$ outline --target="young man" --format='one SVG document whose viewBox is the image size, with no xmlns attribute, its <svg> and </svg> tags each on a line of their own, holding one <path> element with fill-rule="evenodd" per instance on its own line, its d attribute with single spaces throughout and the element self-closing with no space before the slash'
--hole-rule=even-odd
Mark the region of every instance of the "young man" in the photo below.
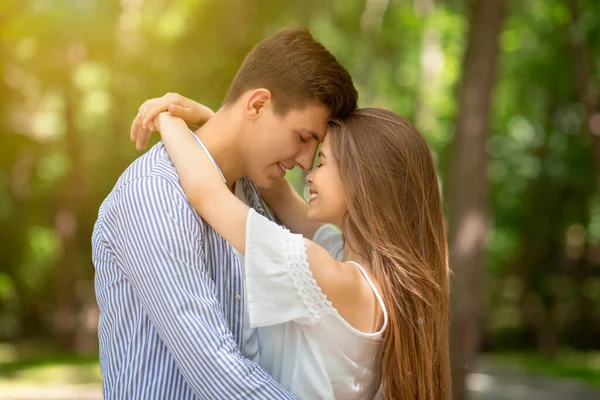
<svg viewBox="0 0 600 400">
<path fill-rule="evenodd" d="M 228 243 L 199 218 L 187 201 L 165 148 L 159 143 L 126 170 L 101 206 L 92 239 L 96 294 L 101 313 L 99 327 L 100 357 L 104 399 L 273 399 L 292 398 L 255 363 L 259 357 L 256 333 L 243 322 L 244 296 L 240 260 Z M 222 108 L 196 133 L 206 147 L 230 188 L 260 212 L 269 214 L 268 209 L 261 204 L 256 186 L 267 187 L 295 166 L 310 170 L 319 141 L 323 139 L 329 117 L 343 117 L 356 107 L 357 93 L 347 72 L 326 49 L 304 30 L 291 29 L 280 32 L 258 44 L 246 58 L 231 86 Z M 143 109 L 131 128 L 134 136 L 148 110 Z"/>
</svg>

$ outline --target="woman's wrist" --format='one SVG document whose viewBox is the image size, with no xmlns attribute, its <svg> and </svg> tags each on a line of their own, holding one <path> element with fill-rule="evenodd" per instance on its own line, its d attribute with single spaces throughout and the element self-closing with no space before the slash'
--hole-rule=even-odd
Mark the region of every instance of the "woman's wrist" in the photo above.
<svg viewBox="0 0 600 400">
<path fill-rule="evenodd" d="M 162 112 L 155 118 L 154 123 L 157 129 L 162 136 L 170 130 L 174 128 L 182 127 L 186 127 L 187 123 L 181 118 L 173 115 L 168 112 Z"/>
<path fill-rule="evenodd" d="M 214 111 L 208 107 L 204 105 L 194 101 L 193 113 L 194 119 L 188 124 L 200 126 L 203 125 L 211 118 L 215 115 Z"/>
</svg>

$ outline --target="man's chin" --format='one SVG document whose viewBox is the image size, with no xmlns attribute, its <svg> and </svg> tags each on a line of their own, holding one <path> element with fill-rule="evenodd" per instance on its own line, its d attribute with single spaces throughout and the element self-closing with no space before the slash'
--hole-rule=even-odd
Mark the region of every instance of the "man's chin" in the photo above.
<svg viewBox="0 0 600 400">
<path fill-rule="evenodd" d="M 254 178 L 250 178 L 252 181 L 258 188 L 263 189 L 268 189 L 272 187 L 274 183 L 274 178 L 273 178 L 266 176 L 261 176 L 261 177 L 253 179 Z"/>
</svg>

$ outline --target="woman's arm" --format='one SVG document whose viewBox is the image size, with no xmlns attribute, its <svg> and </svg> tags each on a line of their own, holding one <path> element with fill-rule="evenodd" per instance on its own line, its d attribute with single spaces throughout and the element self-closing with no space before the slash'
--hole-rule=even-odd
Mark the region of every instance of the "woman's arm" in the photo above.
<svg viewBox="0 0 600 400">
<path fill-rule="evenodd" d="M 177 171 L 181 185 L 188 200 L 192 206 L 219 234 L 239 251 L 245 254 L 245 241 L 246 223 L 249 207 L 236 197 L 229 189 L 207 155 L 193 137 L 184 121 L 167 113 L 161 113 L 155 120 L 156 126 L 162 135 L 162 140 Z"/>
<path fill-rule="evenodd" d="M 266 189 L 260 188 L 260 194 L 267 204 L 273 211 L 277 218 L 292 232 L 302 234 L 305 238 L 312 239 L 317 230 L 322 226 L 322 223 L 311 221 L 308 217 L 309 204 L 297 193 L 287 179 L 282 178 L 275 181 L 272 187 Z"/>
</svg>

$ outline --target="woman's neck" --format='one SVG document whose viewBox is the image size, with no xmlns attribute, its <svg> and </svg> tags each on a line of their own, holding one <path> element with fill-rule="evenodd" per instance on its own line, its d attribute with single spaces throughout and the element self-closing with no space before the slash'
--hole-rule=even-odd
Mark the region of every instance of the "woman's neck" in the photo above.
<svg viewBox="0 0 600 400">
<path fill-rule="evenodd" d="M 343 236 L 345 240 L 344 239 L 344 244 L 343 255 L 344 253 L 343 261 L 353 261 L 359 264 L 370 271 L 370 265 L 368 261 L 365 257 L 365 255 L 363 251 L 355 245 L 353 247 L 352 243 L 356 243 L 357 242 L 344 232 Z"/>
</svg>

